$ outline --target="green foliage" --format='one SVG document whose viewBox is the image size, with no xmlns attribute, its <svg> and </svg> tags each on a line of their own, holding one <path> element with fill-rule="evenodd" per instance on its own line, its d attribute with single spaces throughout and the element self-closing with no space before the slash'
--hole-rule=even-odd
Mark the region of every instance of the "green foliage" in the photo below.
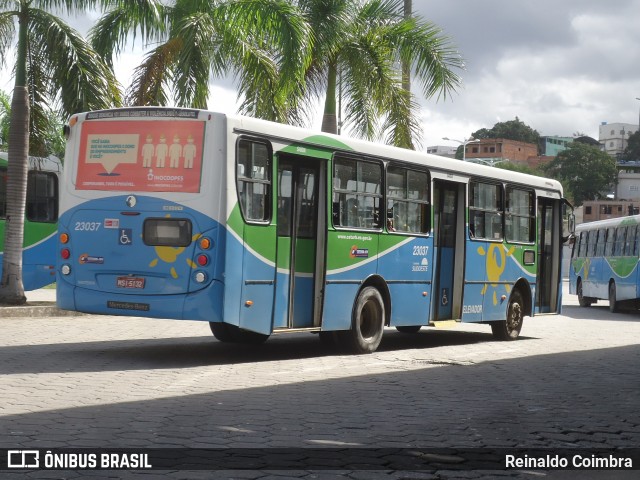
<svg viewBox="0 0 640 480">
<path fill-rule="evenodd" d="M 133 105 L 164 105 L 173 101 L 181 107 L 207 107 L 209 76 L 235 75 L 242 101 L 241 113 L 283 123 L 306 124 L 311 122 L 312 108 L 319 98 L 326 97 L 325 114 L 332 116 L 334 133 L 338 94 L 345 105 L 345 122 L 355 134 L 371 139 L 382 138 L 393 145 L 412 147 L 420 136 L 417 101 L 402 86 L 401 63 L 410 65 L 424 96 L 447 97 L 460 86 L 460 79 L 454 70 L 463 68 L 462 58 L 437 26 L 417 17 L 405 17 L 401 0 L 243 0 L 229 1 L 179 0 L 164 3 L 159 0 L 139 0 L 133 3 L 119 0 L 91 31 L 92 45 L 111 64 L 113 55 L 120 53 L 129 32 L 137 32 L 149 44 L 152 40 L 156 46 L 147 53 L 143 63 L 135 69 L 133 81 L 127 92 L 126 103 Z"/>
<path fill-rule="evenodd" d="M 164 2 L 157 0 L 140 0 L 136 2 L 118 0 L 90 31 L 93 46 L 111 64 L 113 55 L 119 53 L 126 42 L 128 33 L 139 32 L 145 42 L 157 45 L 147 53 L 143 63 L 135 69 L 132 85 L 127 90 L 126 103 L 130 105 L 166 105 L 173 102 L 182 107 L 206 108 L 209 94 L 209 80 L 211 75 L 219 77 L 234 74 L 243 100 L 242 111 L 268 120 L 287 121 L 292 89 L 303 83 L 303 73 L 308 64 L 310 31 L 295 6 L 285 0 L 247 0 L 225 1 L 179 0 Z"/>
<path fill-rule="evenodd" d="M 627 146 L 624 151 L 623 156 L 624 159 L 630 161 L 640 161 L 640 129 L 629 136 L 629 137 Z"/>
<path fill-rule="evenodd" d="M 572 142 L 569 148 L 559 153 L 551 162 L 544 166 L 544 171 L 548 174 L 561 181 L 566 190 L 565 195 L 572 199 L 575 205 L 582 205 L 583 201 L 597 199 L 603 191 L 607 191 L 616 181 L 617 173 L 615 160 L 597 147 L 578 142 Z"/>
<path fill-rule="evenodd" d="M 8 145 L 8 137 L 10 121 L 11 100 L 8 94 L 0 90 L 0 151 L 7 151 Z"/>
<path fill-rule="evenodd" d="M 344 122 L 356 135 L 369 139 L 383 138 L 387 143 L 411 149 L 420 137 L 420 123 L 417 116 L 418 105 L 414 97 L 402 87 L 402 73 L 398 62 L 411 66 L 412 74 L 426 99 L 434 96 L 446 98 L 460 86 L 460 78 L 455 70 L 463 68 L 463 61 L 455 48 L 437 26 L 419 17 L 404 17 L 403 2 L 396 0 L 371 0 L 364 2 L 349 0 L 320 1 L 316 0 L 299 0 L 297 4 L 312 29 L 313 41 L 311 63 L 305 74 L 306 84 L 301 92 L 303 100 L 296 100 L 296 108 L 307 114 L 303 107 L 314 104 L 313 99 L 325 96 L 325 119 L 336 115 L 336 99 L 339 94 L 345 107 Z M 338 89 L 329 82 L 335 75 L 338 79 Z"/>
<path fill-rule="evenodd" d="M 61 159 L 64 157 L 66 142 L 62 131 L 64 122 L 60 114 L 57 112 L 47 108 L 41 109 L 37 103 L 31 110 L 29 136 L 29 154 L 33 156 L 46 157 L 50 155 L 54 155 Z M 0 151 L 7 151 L 8 145 L 8 134 L 11 116 L 11 101 L 9 96 L 6 92 L 0 91 Z"/>
<path fill-rule="evenodd" d="M 62 120 L 77 112 L 111 107 L 120 105 L 120 94 L 115 76 L 100 57 L 80 35 L 59 18 L 46 10 L 62 8 L 72 11 L 79 11 L 99 3 L 80 0 L 52 0 L 47 2 L 40 2 L 43 8 L 38 8 L 30 2 L 15 2 L 20 11 L 12 10 L 12 4 L 0 5 L 0 60 L 7 61 L 7 53 L 12 46 L 17 33 L 14 22 L 19 14 L 25 25 L 23 33 L 28 54 L 16 57 L 16 72 L 24 72 L 23 84 L 20 76 L 16 75 L 17 85 L 28 86 L 29 100 L 29 154 L 36 156 L 60 155 L 64 153 L 64 139 L 61 132 Z M 3 92 L 0 96 L 0 136 L 3 142 L 2 148 L 6 149 L 8 142 L 8 130 L 11 119 L 11 104 L 10 95 Z"/>
<path fill-rule="evenodd" d="M 478 139 L 497 138 L 501 138 L 535 144 L 538 145 L 540 140 L 540 136 L 538 132 L 525 124 L 516 117 L 515 120 L 497 123 L 490 129 L 483 128 L 473 133 L 471 137 Z"/>
</svg>

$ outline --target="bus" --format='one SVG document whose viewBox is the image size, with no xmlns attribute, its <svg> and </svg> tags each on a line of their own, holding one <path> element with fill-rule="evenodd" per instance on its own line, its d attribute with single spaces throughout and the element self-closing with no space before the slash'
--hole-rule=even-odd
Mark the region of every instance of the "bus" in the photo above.
<svg viewBox="0 0 640 480">
<path fill-rule="evenodd" d="M 640 297 L 640 291 L 638 261 L 640 253 L 640 239 L 638 229 L 640 222 L 640 215 L 629 216 L 585 223 L 577 226 L 571 257 L 569 276 L 570 282 L 570 293 L 577 295 L 580 306 L 587 307 L 601 299 L 608 300 L 610 312 L 617 312 L 624 303 L 631 305 Z"/>
<path fill-rule="evenodd" d="M 524 316 L 561 311 L 561 249 L 571 214 L 557 181 L 245 117 L 200 110 L 157 108 L 113 109 L 73 115 L 66 130 L 68 139 L 62 190 L 57 273 L 57 300 L 59 308 L 99 314 L 197 320 L 209 322 L 213 335 L 221 341 L 259 343 L 276 333 L 317 332 L 323 341 L 359 353 L 376 351 L 386 326 L 408 333 L 450 322 L 488 323 L 497 338 L 509 340 L 519 337 Z"/>
<path fill-rule="evenodd" d="M 51 156 L 47 158 L 29 156 L 29 163 L 26 206 L 24 225 L 24 245 L 22 262 L 23 288 L 28 291 L 38 289 L 55 282 L 55 272 L 57 240 L 56 236 L 59 200 L 59 180 L 62 170 L 62 164 L 57 157 Z M 2 262 L 5 237 L 5 228 L 7 209 L 7 175 L 8 157 L 6 152 L 0 152 L 0 276 L 3 268 Z"/>
</svg>

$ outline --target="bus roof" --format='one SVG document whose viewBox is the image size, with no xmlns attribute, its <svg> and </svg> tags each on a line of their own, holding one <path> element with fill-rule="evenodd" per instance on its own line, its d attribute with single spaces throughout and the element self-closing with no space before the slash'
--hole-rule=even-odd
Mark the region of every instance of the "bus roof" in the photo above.
<svg viewBox="0 0 640 480">
<path fill-rule="evenodd" d="M 587 230 L 591 230 L 605 228 L 610 228 L 620 226 L 631 225 L 635 225 L 640 223 L 640 215 L 635 215 L 631 216 L 619 217 L 614 218 L 590 222 L 583 223 L 576 226 L 576 233 Z"/>
<path fill-rule="evenodd" d="M 356 153 L 387 160 L 397 160 L 430 167 L 448 174 L 456 174 L 493 179 L 520 184 L 543 190 L 556 192 L 561 198 L 563 189 L 559 181 L 551 179 L 473 163 L 381 144 L 377 143 L 303 128 L 239 115 L 230 115 L 220 112 L 180 108 L 144 107 L 129 107 L 125 108 L 82 113 L 74 116 L 80 121 L 140 120 L 144 121 L 155 120 L 174 120 L 178 118 L 191 119 L 197 118 L 203 120 L 210 116 L 221 116 L 227 119 L 237 133 L 245 133 L 269 138 L 282 143 L 298 143 L 345 152 Z"/>
<path fill-rule="evenodd" d="M 352 151 L 388 160 L 399 160 L 430 167 L 434 169 L 477 177 L 495 178 L 500 180 L 522 184 L 541 189 L 556 191 L 562 196 L 562 185 L 556 180 L 498 168 L 420 152 L 353 138 L 325 133 L 248 117 L 227 115 L 229 121 L 239 126 L 238 129 L 264 136 L 270 136 L 285 141 L 297 141 L 301 143 L 309 143 L 308 138 L 316 139 L 320 136 L 334 140 L 336 144 L 344 144 L 343 151 L 348 152 Z M 316 145 L 320 147 L 328 147 L 316 140 Z"/>
</svg>

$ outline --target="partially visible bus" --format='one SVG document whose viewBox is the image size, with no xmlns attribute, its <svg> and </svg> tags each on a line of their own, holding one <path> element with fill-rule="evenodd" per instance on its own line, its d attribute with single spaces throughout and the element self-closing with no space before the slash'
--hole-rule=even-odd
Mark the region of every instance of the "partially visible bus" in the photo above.
<svg viewBox="0 0 640 480">
<path fill-rule="evenodd" d="M 302 331 L 319 333 L 322 339 L 362 353 L 377 350 L 386 325 L 404 332 L 417 332 L 421 327 L 446 322 L 475 322 L 489 324 L 498 339 L 517 339 L 525 316 L 561 311 L 561 248 L 571 212 L 564 200 L 560 183 L 552 180 L 244 117 L 197 110 L 154 108 L 128 108 L 79 114 L 70 118 L 61 204 L 57 294 L 59 308 L 99 314 L 127 315 L 208 321 L 216 339 L 234 342 L 263 342 L 270 334 Z"/>
<path fill-rule="evenodd" d="M 48 158 L 29 157 L 29 164 L 24 234 L 23 267 L 22 265 L 23 284 L 24 290 L 34 290 L 55 282 L 56 247 L 57 243 L 56 235 L 59 199 L 59 179 L 62 169 L 60 160 L 52 156 Z M 8 161 L 6 152 L 0 152 L 0 275 L 2 271 L 2 260 L 4 247 L 7 204 L 7 169 Z"/>
<path fill-rule="evenodd" d="M 587 307 L 601 299 L 608 300 L 611 313 L 617 311 L 622 303 L 630 303 L 640 298 L 640 292 L 638 260 L 640 253 L 640 215 L 629 216 L 586 223 L 577 226 L 570 267 L 570 293 L 577 294 L 580 306 Z"/>
</svg>

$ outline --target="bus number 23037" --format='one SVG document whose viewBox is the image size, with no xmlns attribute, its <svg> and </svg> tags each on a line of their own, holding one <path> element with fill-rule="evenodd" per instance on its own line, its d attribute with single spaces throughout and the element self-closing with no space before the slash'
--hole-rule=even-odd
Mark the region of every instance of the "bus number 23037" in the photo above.
<svg viewBox="0 0 640 480">
<path fill-rule="evenodd" d="M 74 230 L 79 231 L 98 231 L 101 225 L 101 222 L 77 222 L 76 221 Z"/>
<path fill-rule="evenodd" d="M 427 246 L 413 246 L 413 255 L 416 256 L 424 256 L 428 255 L 428 251 L 429 247 Z"/>
</svg>

